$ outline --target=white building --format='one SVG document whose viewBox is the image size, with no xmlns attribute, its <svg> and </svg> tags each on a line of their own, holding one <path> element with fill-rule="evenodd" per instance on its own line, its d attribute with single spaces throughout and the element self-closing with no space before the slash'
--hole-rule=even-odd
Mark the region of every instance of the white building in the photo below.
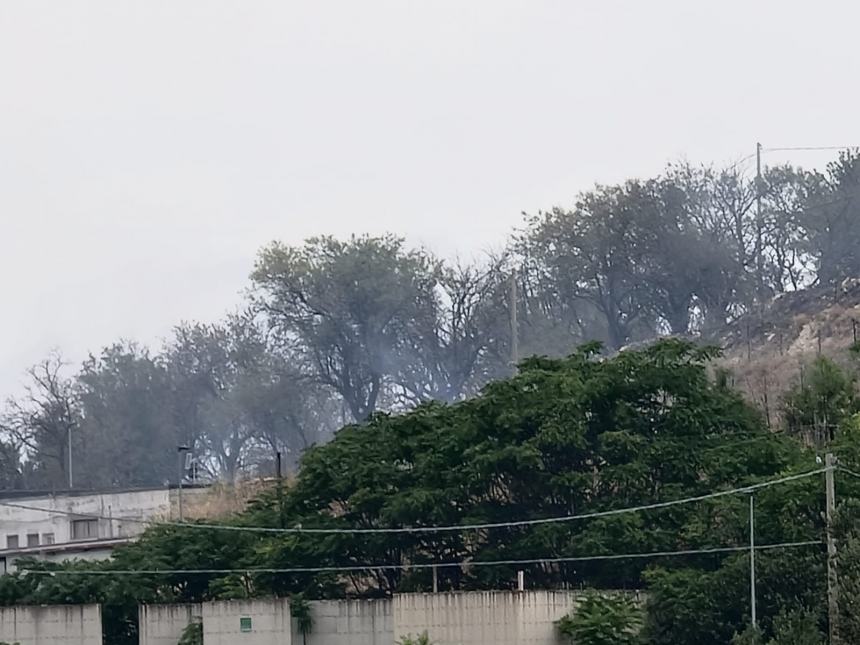
<svg viewBox="0 0 860 645">
<path fill-rule="evenodd" d="M 0 574 L 13 571 L 16 560 L 22 557 L 33 557 L 50 560 L 81 559 L 102 559 L 108 557 L 115 546 L 127 543 L 141 534 L 151 521 L 178 520 L 179 492 L 176 488 L 117 490 L 108 492 L 16 493 L 0 493 Z M 193 502 L 206 488 L 193 487 L 182 490 L 183 503 Z"/>
</svg>

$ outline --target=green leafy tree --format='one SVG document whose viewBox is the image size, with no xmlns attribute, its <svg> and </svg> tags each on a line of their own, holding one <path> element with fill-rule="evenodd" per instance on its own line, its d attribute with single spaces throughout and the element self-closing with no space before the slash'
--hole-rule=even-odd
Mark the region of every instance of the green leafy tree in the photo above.
<svg viewBox="0 0 860 645">
<path fill-rule="evenodd" d="M 823 445 L 834 440 L 838 429 L 843 426 L 858 409 L 860 402 L 857 396 L 854 377 L 838 365 L 826 357 L 818 357 L 804 373 L 802 382 L 795 383 L 783 396 L 782 408 L 785 427 L 788 432 L 813 441 L 817 445 Z"/>
<path fill-rule="evenodd" d="M 296 620 L 299 631 L 302 634 L 303 642 L 306 643 L 308 634 L 312 631 L 313 625 L 313 618 L 311 612 L 310 604 L 304 596 L 304 594 L 293 594 L 290 598 L 290 608 L 291 616 Z"/>
<path fill-rule="evenodd" d="M 252 278 L 261 295 L 259 302 L 268 315 L 272 328 L 280 332 L 284 338 L 297 340 L 316 378 L 340 394 L 356 420 L 363 421 L 374 411 L 394 368 L 392 362 L 402 341 L 401 333 L 410 320 L 420 315 L 424 303 L 431 299 L 435 276 L 435 263 L 423 252 L 405 250 L 401 239 L 393 237 L 374 238 L 365 236 L 341 242 L 329 237 L 309 239 L 302 248 L 273 244 L 261 252 Z"/>
<path fill-rule="evenodd" d="M 177 645 L 204 645 L 203 632 L 203 625 L 199 622 L 191 622 L 183 631 Z"/>
<path fill-rule="evenodd" d="M 132 343 L 117 343 L 103 349 L 98 355 L 91 355 L 84 363 L 76 381 L 81 410 L 79 441 L 82 447 L 75 454 L 80 482 L 95 488 L 115 486 L 144 486 L 163 485 L 165 481 L 175 480 L 176 466 L 176 447 L 181 441 L 170 414 L 171 385 L 163 363 L 145 347 Z"/>
<path fill-rule="evenodd" d="M 643 619 L 641 609 L 628 597 L 621 595 L 612 596 L 591 592 L 580 601 L 572 614 L 564 617 L 557 622 L 560 633 L 572 643 L 579 645 L 634 645 L 639 642 L 639 633 Z"/>
<path fill-rule="evenodd" d="M 517 377 L 490 384 L 480 397 L 455 405 L 426 404 L 403 416 L 377 415 L 365 425 L 342 428 L 331 443 L 308 452 L 295 485 L 283 499 L 283 511 L 293 525 L 334 528 L 496 522 L 516 518 L 547 517 L 633 505 L 705 492 L 777 473 L 795 460 L 797 450 L 764 430 L 760 417 L 732 391 L 709 380 L 705 366 L 714 353 L 679 341 L 666 341 L 644 350 L 624 352 L 611 360 L 596 361 L 596 347 L 585 347 L 565 360 L 533 359 L 524 362 Z M 743 506 L 726 506 L 716 514 L 712 508 L 664 511 L 517 530 L 499 528 L 476 537 L 459 534 L 333 534 L 317 540 L 301 535 L 287 536 L 264 551 L 265 565 L 276 569 L 312 561 L 318 566 L 352 566 L 376 563 L 514 559 L 684 548 L 693 540 L 743 540 L 746 521 Z M 609 569 L 594 563 L 535 569 L 530 574 L 539 585 L 586 582 L 597 586 L 629 587 L 641 584 L 642 562 L 628 562 Z M 440 584 L 449 588 L 509 587 L 516 574 L 514 568 L 482 567 L 466 571 L 452 568 L 440 572 Z M 427 570 L 401 571 L 385 568 L 354 582 L 370 595 L 420 587 L 429 583 Z M 257 522 L 278 525 L 277 500 L 269 496 L 253 509 Z"/>
<path fill-rule="evenodd" d="M 824 645 L 825 638 L 819 627 L 819 617 L 813 612 L 804 610 L 782 611 L 774 620 L 773 637 L 768 641 L 768 645 Z"/>
<path fill-rule="evenodd" d="M 803 210 L 801 222 L 808 244 L 808 251 L 815 259 L 817 281 L 825 285 L 833 285 L 846 278 L 856 277 L 860 272 L 860 255 L 854 242 L 860 235 L 860 219 L 857 214 L 860 203 L 860 152 L 855 150 L 841 152 L 838 159 L 828 165 L 825 173 L 815 173 L 810 180 L 811 185 Z"/>
<path fill-rule="evenodd" d="M 584 301 L 601 313 L 605 320 L 608 345 L 613 349 L 619 348 L 632 339 L 639 323 L 649 327 L 647 298 L 649 291 L 644 278 L 645 268 L 642 258 L 645 250 L 641 242 L 640 219 L 636 197 L 641 187 L 636 181 L 626 185 L 601 187 L 580 196 L 576 208 L 571 211 L 558 208 L 529 219 L 529 232 L 526 244 L 550 278 L 556 298 Z"/>
<path fill-rule="evenodd" d="M 764 641 L 763 640 L 762 632 L 758 627 L 748 624 L 744 630 L 735 634 L 731 640 L 731 645 L 762 645 Z"/>
</svg>

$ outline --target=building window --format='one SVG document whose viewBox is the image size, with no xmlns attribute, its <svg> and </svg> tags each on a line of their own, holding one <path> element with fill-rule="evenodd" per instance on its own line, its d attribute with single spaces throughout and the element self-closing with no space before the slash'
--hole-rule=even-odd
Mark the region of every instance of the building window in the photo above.
<svg viewBox="0 0 860 645">
<path fill-rule="evenodd" d="M 55 542 L 54 533 L 44 533 L 42 536 L 42 544 L 47 545 L 53 545 Z"/>
<path fill-rule="evenodd" d="M 71 521 L 71 540 L 79 540 L 98 539 L 98 519 L 80 519 Z"/>
<path fill-rule="evenodd" d="M 38 533 L 34 534 L 27 534 L 26 538 L 27 540 L 27 547 L 35 547 L 39 546 L 39 534 Z"/>
<path fill-rule="evenodd" d="M 15 549 L 19 548 L 19 539 L 18 535 L 7 535 L 6 540 L 6 549 Z"/>
</svg>

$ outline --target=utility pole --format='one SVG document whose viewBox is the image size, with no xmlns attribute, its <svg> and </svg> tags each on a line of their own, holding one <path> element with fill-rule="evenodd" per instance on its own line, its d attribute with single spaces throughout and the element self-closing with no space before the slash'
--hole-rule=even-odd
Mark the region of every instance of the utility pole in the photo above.
<svg viewBox="0 0 860 645">
<path fill-rule="evenodd" d="M 838 584 L 836 564 L 837 549 L 833 529 L 836 507 L 834 474 L 836 462 L 835 456 L 831 453 L 827 453 L 825 459 L 826 503 L 827 562 L 827 579 L 829 630 L 829 643 L 835 643 L 839 632 L 838 627 L 839 590 Z"/>
<path fill-rule="evenodd" d="M 282 529 L 286 528 L 284 508 L 282 469 L 282 453 L 279 451 L 276 452 L 276 464 L 277 486 L 278 506 L 279 524 Z"/>
<path fill-rule="evenodd" d="M 511 362 L 514 370 L 516 370 L 519 361 L 518 336 L 518 329 L 517 306 L 518 302 L 517 287 L 517 273 L 515 267 L 511 274 L 510 295 L 510 314 L 511 336 Z"/>
<path fill-rule="evenodd" d="M 177 446 L 178 462 L 178 510 L 179 522 L 183 522 L 184 515 L 183 514 L 183 478 L 184 454 L 189 450 L 188 446 L 182 445 Z"/>
<path fill-rule="evenodd" d="M 754 629 L 757 628 L 756 595 L 755 551 L 754 513 L 754 496 L 750 494 L 749 505 L 750 561 L 750 590 L 751 612 L 751 623 Z"/>
<path fill-rule="evenodd" d="M 70 425 L 67 430 L 68 438 L 68 485 L 70 490 L 73 489 L 73 466 L 72 443 L 72 429 Z"/>
</svg>

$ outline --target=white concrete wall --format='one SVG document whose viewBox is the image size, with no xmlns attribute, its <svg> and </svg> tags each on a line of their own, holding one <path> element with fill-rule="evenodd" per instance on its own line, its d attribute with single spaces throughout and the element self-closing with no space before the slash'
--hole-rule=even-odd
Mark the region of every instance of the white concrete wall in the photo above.
<svg viewBox="0 0 860 645">
<path fill-rule="evenodd" d="M 204 603 L 202 611 L 204 641 L 205 645 L 291 645 L 291 619 L 288 599 L 268 599 L 266 600 L 228 601 Z M 252 631 L 243 633 L 240 629 L 241 617 L 249 617 L 252 621 Z"/>
<path fill-rule="evenodd" d="M 25 645 L 102 645 L 102 627 L 100 606 L 96 605 L 58 606 L 21 606 L 0 608 L 0 641 Z"/>
<path fill-rule="evenodd" d="M 577 596 L 575 592 L 538 591 L 518 592 L 491 592 L 482 592 L 407 594 L 395 596 L 393 604 L 395 639 L 408 634 L 417 635 L 427 630 L 434 645 L 475 645 L 485 643 L 519 645 L 558 645 L 562 644 L 554 622 L 574 609 Z"/>
<path fill-rule="evenodd" d="M 427 632 L 435 645 L 562 645 L 554 622 L 575 609 L 579 592 L 551 591 L 497 592 L 458 592 L 396 595 L 393 599 L 368 600 L 310 601 L 313 627 L 304 640 L 295 619 L 291 619 L 288 601 L 284 599 L 206 603 L 202 605 L 150 605 L 140 609 L 140 645 L 175 645 L 183 629 L 194 616 L 202 616 L 205 645 L 392 645 L 403 636 Z M 244 616 L 251 617 L 253 632 L 241 633 L 240 618 Z"/>
<path fill-rule="evenodd" d="M 139 645 L 177 645 L 184 629 L 193 621 L 202 621 L 202 606 L 198 604 L 160 604 L 156 605 L 140 605 L 139 610 Z"/>
<path fill-rule="evenodd" d="M 373 600 L 312 601 L 309 603 L 313 626 L 305 641 L 294 618 L 292 622 L 292 642 L 298 645 L 392 645 L 396 640 L 393 628 L 393 607 L 391 599 Z"/>
</svg>

